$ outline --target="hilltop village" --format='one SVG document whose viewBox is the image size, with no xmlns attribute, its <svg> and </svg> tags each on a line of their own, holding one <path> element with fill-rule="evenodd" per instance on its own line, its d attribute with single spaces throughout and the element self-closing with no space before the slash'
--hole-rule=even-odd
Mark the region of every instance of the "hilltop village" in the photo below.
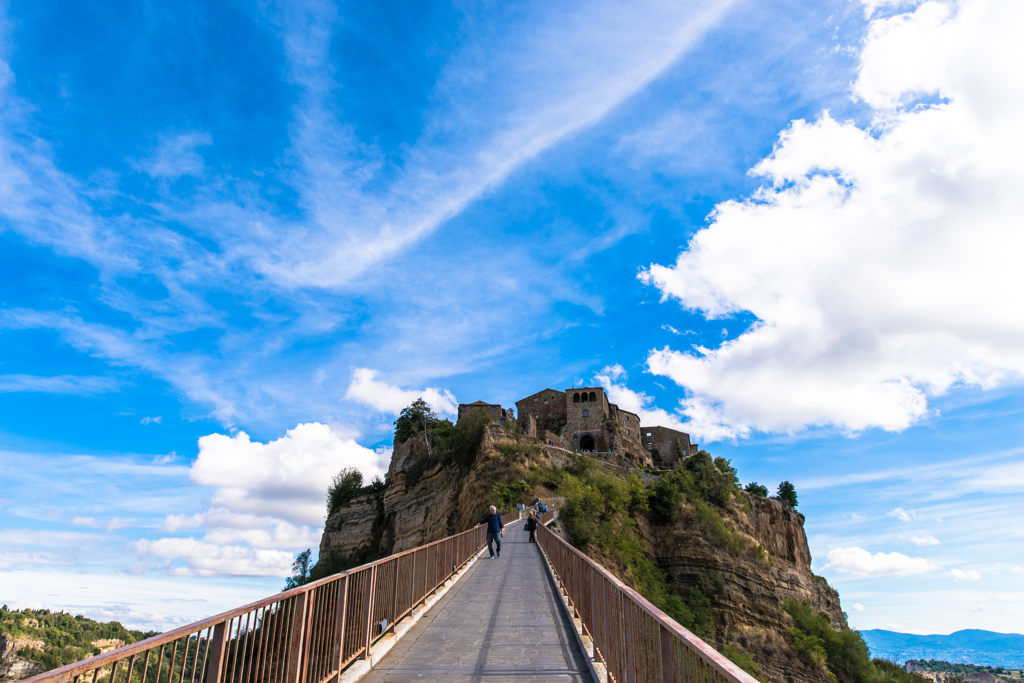
<svg viewBox="0 0 1024 683">
<path fill-rule="evenodd" d="M 698 446 L 692 443 L 687 433 L 665 427 L 642 425 L 638 415 L 622 409 L 610 402 L 603 387 L 573 387 L 565 390 L 545 389 L 517 401 L 514 409 L 483 401 L 460 404 L 457 411 L 459 420 L 473 411 L 484 411 L 496 422 L 503 425 L 514 422 L 526 435 L 537 439 L 543 444 L 570 451 L 603 454 L 660 469 L 673 469 L 681 459 L 697 452 Z"/>
</svg>

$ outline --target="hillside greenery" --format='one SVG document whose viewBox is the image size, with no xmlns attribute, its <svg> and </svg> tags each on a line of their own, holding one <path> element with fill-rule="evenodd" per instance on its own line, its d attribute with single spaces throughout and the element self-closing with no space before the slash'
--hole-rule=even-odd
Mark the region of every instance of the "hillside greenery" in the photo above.
<svg viewBox="0 0 1024 683">
<path fill-rule="evenodd" d="M 156 631 L 147 632 L 126 629 L 118 622 L 98 622 L 80 615 L 74 615 L 64 612 L 54 612 L 44 609 L 9 610 L 6 604 L 0 607 L 0 635 L 13 640 L 27 640 L 41 642 L 43 647 L 26 647 L 19 650 L 18 656 L 24 659 L 39 662 L 47 671 L 100 653 L 100 648 L 93 644 L 104 640 L 118 640 L 128 644 L 156 635 Z"/>
</svg>

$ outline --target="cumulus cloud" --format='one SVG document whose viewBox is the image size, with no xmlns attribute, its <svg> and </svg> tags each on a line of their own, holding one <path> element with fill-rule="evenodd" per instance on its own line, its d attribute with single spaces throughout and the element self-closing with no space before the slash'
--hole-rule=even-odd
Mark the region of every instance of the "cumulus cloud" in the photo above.
<svg viewBox="0 0 1024 683">
<path fill-rule="evenodd" d="M 748 330 L 718 347 L 682 352 L 666 348 L 651 351 L 647 362 L 652 373 L 669 377 L 688 390 L 681 408 L 703 439 L 743 436 L 753 430 L 786 433 L 814 425 L 832 425 L 850 433 L 873 427 L 897 432 L 929 415 L 929 399 L 962 384 L 989 389 L 1024 377 L 1024 318 L 1011 314 L 1024 287 L 1024 272 L 1015 259 L 1024 248 L 1018 217 L 1024 212 L 1023 130 L 1018 115 L 1024 107 L 1024 71 L 1005 67 L 1024 58 L 1013 28 L 1024 21 L 1024 4 L 967 0 L 959 3 L 925 2 L 909 11 L 889 12 L 871 22 L 852 92 L 875 111 L 869 127 L 834 120 L 826 111 L 815 122 L 797 121 L 782 133 L 773 154 L 751 170 L 768 181 L 750 200 L 721 203 L 672 266 L 652 265 L 640 277 L 669 298 L 712 319 L 750 311 L 758 320 Z"/>
<path fill-rule="evenodd" d="M 906 576 L 925 573 L 941 569 L 938 565 L 928 559 L 917 557 L 913 558 L 897 552 L 872 554 L 867 550 L 857 547 L 837 548 L 829 552 L 827 556 L 828 562 L 823 569 L 831 569 L 837 572 L 859 575 L 869 575 L 890 574 L 900 576 Z"/>
<path fill-rule="evenodd" d="M 377 379 L 378 371 L 367 368 L 358 368 L 353 371 L 352 379 L 346 394 L 346 398 L 368 405 L 384 413 L 396 414 L 419 398 L 423 398 L 435 412 L 444 415 L 456 415 L 458 403 L 454 395 L 450 391 L 431 388 L 420 390 L 405 390 Z"/>
<path fill-rule="evenodd" d="M 863 612 L 865 611 L 865 607 L 859 603 L 855 603 L 852 607 L 853 610 L 859 612 Z"/>
<path fill-rule="evenodd" d="M 335 434 L 329 426 L 318 423 L 299 424 L 283 437 L 267 443 L 254 442 L 244 431 L 233 435 L 213 434 L 199 438 L 199 456 L 191 468 L 190 476 L 194 483 L 218 487 L 212 498 L 211 507 L 222 509 L 234 514 L 269 516 L 295 524 L 320 524 L 324 518 L 323 498 L 327 483 L 341 468 L 354 467 L 360 470 L 366 479 L 384 475 L 387 463 L 382 463 L 378 453 L 362 446 L 351 439 L 344 439 Z"/>
<path fill-rule="evenodd" d="M 957 581 L 963 580 L 972 581 L 980 580 L 981 576 L 979 572 L 972 570 L 965 571 L 957 569 L 953 569 L 951 572 L 951 576 Z"/>
<path fill-rule="evenodd" d="M 140 541 L 134 545 L 137 552 L 176 575 L 239 575 L 286 576 L 295 552 L 318 544 L 324 518 L 324 495 L 331 478 L 346 466 L 359 469 L 366 480 L 384 475 L 391 451 L 366 449 L 352 439 L 339 436 L 327 424 L 299 424 L 282 437 L 267 443 L 252 441 L 244 431 L 234 435 L 212 434 L 199 438 L 199 454 L 188 474 L 195 484 L 216 487 L 207 510 L 198 513 L 167 515 L 160 530 L 169 535 L 195 529 L 202 537 L 172 537 Z"/>
<path fill-rule="evenodd" d="M 162 421 L 162 416 L 158 416 L 152 417 L 149 416 L 141 418 L 140 423 L 144 425 L 153 424 L 160 424 Z"/>
</svg>

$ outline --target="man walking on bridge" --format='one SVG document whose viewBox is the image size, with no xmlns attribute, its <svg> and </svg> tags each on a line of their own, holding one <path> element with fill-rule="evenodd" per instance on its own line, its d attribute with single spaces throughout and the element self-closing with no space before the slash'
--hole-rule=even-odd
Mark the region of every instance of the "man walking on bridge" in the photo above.
<svg viewBox="0 0 1024 683">
<path fill-rule="evenodd" d="M 500 539 L 503 534 L 503 523 L 500 515 L 497 514 L 496 507 L 492 505 L 489 509 L 490 513 L 481 520 L 480 524 L 487 524 L 487 531 L 486 538 L 491 560 L 495 558 L 495 551 L 492 545 L 492 541 L 497 547 L 497 557 L 500 557 L 501 545 Z"/>
</svg>

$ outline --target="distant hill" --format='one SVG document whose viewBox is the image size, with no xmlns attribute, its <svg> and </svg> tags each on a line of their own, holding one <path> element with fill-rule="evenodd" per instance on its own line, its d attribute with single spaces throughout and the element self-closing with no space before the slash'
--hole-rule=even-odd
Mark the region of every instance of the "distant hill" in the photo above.
<svg viewBox="0 0 1024 683">
<path fill-rule="evenodd" d="M 144 632 L 125 629 L 119 622 L 100 623 L 82 616 L 40 609 L 9 610 L 5 604 L 0 609 L 0 683 L 10 683 L 155 635 L 157 632 Z"/>
<path fill-rule="evenodd" d="M 1024 634 L 1007 634 L 975 629 L 961 630 L 948 635 L 919 635 L 876 629 L 861 631 L 874 657 L 895 658 L 901 663 L 909 659 L 932 659 L 972 664 L 1003 667 L 1015 669 L 1024 668 Z"/>
</svg>

